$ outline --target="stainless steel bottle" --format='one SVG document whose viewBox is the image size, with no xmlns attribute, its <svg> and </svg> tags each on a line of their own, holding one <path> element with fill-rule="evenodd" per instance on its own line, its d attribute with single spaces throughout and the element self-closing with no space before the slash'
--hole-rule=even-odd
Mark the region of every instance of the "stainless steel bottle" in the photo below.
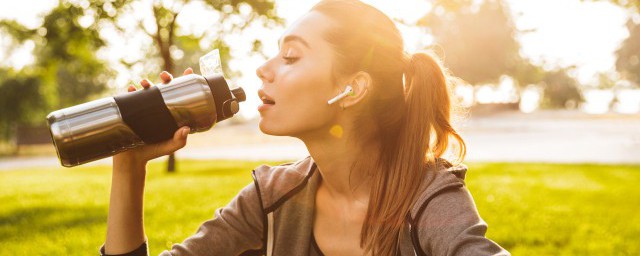
<svg viewBox="0 0 640 256">
<path fill-rule="evenodd" d="M 170 139 L 179 127 L 189 126 L 192 133 L 206 131 L 216 123 L 231 117 L 239 111 L 239 103 L 247 99 L 242 88 L 230 90 L 224 77 L 216 75 L 204 77 L 199 75 L 191 74 L 173 79 L 170 83 L 151 87 L 143 90 L 97 100 L 52 112 L 48 115 L 47 119 L 53 142 L 62 165 L 68 167 L 74 166 L 114 155 L 118 153 L 141 145 L 155 143 Z"/>
</svg>

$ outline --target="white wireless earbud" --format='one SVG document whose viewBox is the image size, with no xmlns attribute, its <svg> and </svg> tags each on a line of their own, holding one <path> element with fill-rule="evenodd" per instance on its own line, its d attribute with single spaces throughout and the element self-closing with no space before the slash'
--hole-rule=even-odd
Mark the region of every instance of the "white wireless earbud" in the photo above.
<svg viewBox="0 0 640 256">
<path fill-rule="evenodd" d="M 351 94 L 353 90 L 351 86 L 347 85 L 345 91 L 333 98 L 328 101 L 329 106 L 330 105 L 347 96 Z"/>
</svg>

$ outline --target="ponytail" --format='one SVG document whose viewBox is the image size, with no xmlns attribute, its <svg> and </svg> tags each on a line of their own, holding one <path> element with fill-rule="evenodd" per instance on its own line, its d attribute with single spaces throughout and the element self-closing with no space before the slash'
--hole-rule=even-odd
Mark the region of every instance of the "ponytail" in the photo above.
<svg viewBox="0 0 640 256">
<path fill-rule="evenodd" d="M 447 76 L 438 61 L 430 55 L 425 53 L 417 53 L 409 57 L 405 57 L 405 92 L 404 117 L 395 131 L 400 134 L 381 134 L 381 136 L 396 138 L 394 146 L 382 145 L 389 151 L 383 152 L 381 170 L 373 173 L 373 184 L 369 204 L 369 211 L 365 219 L 361 235 L 361 245 L 366 246 L 365 251 L 371 251 L 373 255 L 393 255 L 396 249 L 399 233 L 413 204 L 417 198 L 420 187 L 429 184 L 423 184 L 424 180 L 431 181 L 436 167 L 436 159 L 440 158 L 447 151 L 450 136 L 454 138 L 458 143 L 459 148 L 455 162 L 461 162 L 466 152 L 465 142 L 450 124 L 451 103 L 450 102 Z"/>
<path fill-rule="evenodd" d="M 448 148 L 450 136 L 457 141 L 458 150 L 454 163 L 461 163 L 466 154 L 466 145 L 464 141 L 451 124 L 451 101 L 449 89 L 449 79 L 438 59 L 430 54 L 421 52 L 411 55 L 405 73 L 405 88 L 407 115 L 405 128 L 408 132 L 406 143 L 419 142 L 417 146 L 422 150 L 421 155 L 426 154 L 428 163 L 432 163 L 436 159 L 442 157 Z"/>
</svg>

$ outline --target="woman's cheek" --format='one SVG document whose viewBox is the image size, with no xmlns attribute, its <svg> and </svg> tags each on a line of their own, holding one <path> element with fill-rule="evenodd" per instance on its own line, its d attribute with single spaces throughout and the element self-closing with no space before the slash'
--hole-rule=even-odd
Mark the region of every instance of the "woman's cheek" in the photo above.
<svg viewBox="0 0 640 256">
<path fill-rule="evenodd" d="M 315 91 L 307 95 L 306 100 L 300 100 L 298 103 L 298 115 L 306 121 L 306 122 L 315 126 L 319 126 L 323 125 L 328 122 L 333 112 L 331 106 L 327 104 L 327 101 L 321 92 Z"/>
</svg>

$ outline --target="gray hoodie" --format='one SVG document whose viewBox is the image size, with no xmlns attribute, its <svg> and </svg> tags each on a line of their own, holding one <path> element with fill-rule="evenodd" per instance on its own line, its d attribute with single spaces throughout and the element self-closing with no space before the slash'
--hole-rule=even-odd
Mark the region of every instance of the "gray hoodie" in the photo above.
<svg viewBox="0 0 640 256">
<path fill-rule="evenodd" d="M 318 255 L 317 248 L 312 244 L 314 207 L 315 194 L 321 177 L 312 158 L 308 157 L 297 162 L 271 167 L 264 164 L 253 171 L 254 182 L 245 187 L 227 206 L 216 210 L 214 218 L 202 224 L 195 235 L 191 236 L 182 243 L 174 245 L 170 251 L 163 251 L 162 256 L 182 255 Z M 443 160 L 439 160 L 434 180 L 428 185 L 423 185 L 420 190 L 420 195 L 411 210 L 399 237 L 397 255 L 510 255 L 507 251 L 494 242 L 484 237 L 488 226 L 480 217 L 470 193 L 464 185 L 464 179 L 467 169 L 464 165 L 454 166 Z M 147 249 L 144 244 L 130 255 L 147 255 Z"/>
</svg>

